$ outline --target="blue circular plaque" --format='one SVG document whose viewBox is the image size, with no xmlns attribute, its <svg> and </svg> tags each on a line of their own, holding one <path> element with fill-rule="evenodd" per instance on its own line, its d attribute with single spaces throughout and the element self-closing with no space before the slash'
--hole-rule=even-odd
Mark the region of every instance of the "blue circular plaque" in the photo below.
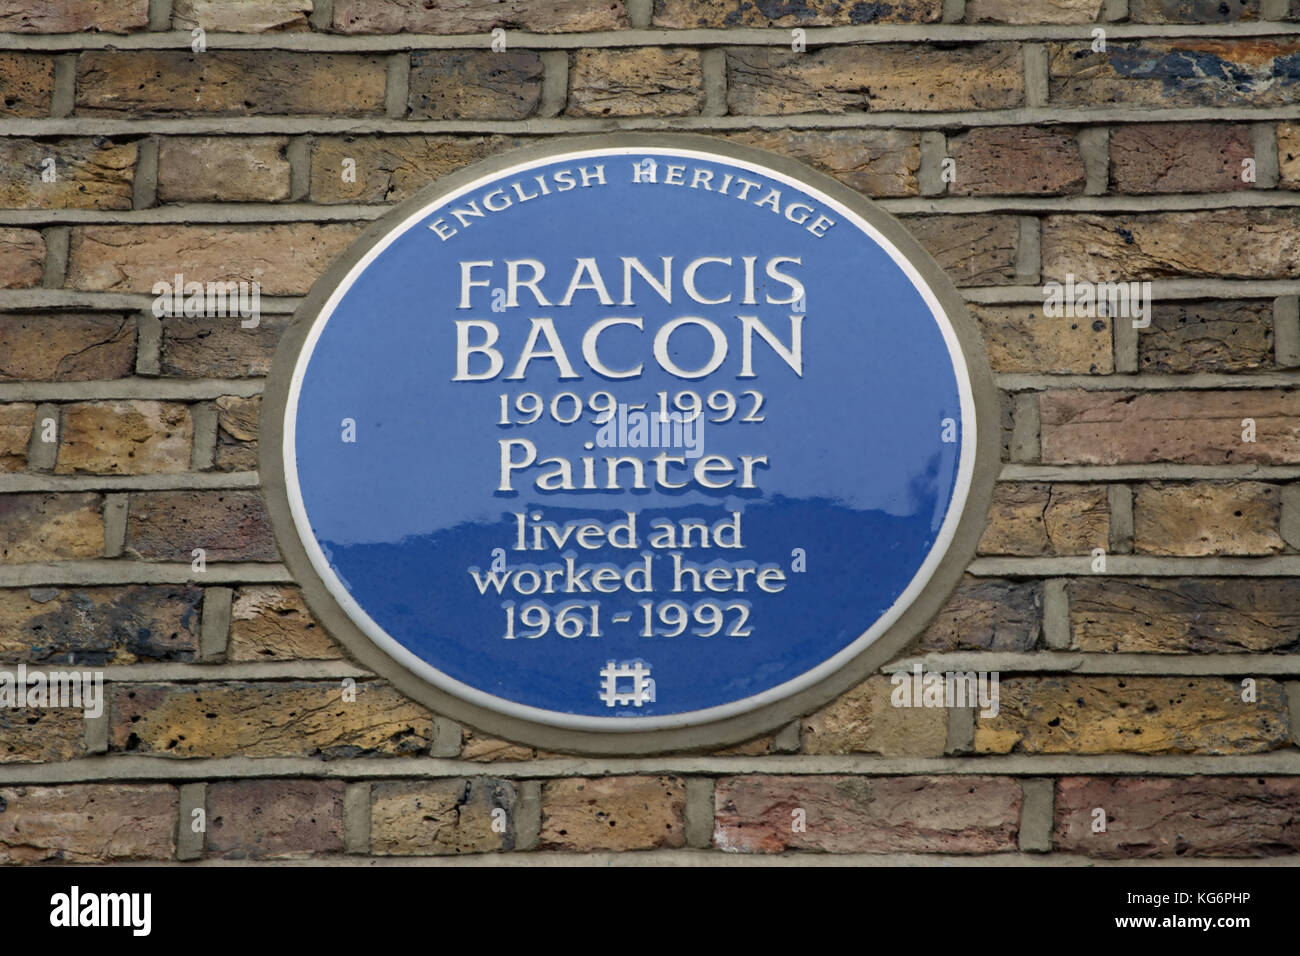
<svg viewBox="0 0 1300 956">
<path fill-rule="evenodd" d="M 738 739 L 814 706 L 884 661 L 863 654 L 900 628 L 893 650 L 933 615 L 973 552 L 997 457 L 988 369 L 959 298 L 939 269 L 892 218 L 842 185 L 781 157 L 695 137 L 621 135 L 515 152 L 449 177 L 390 213 L 316 286 L 281 348 L 269 390 L 264 461 L 281 548 L 321 620 L 364 662 L 433 706 L 510 736 L 578 749 L 637 750 Z"/>
</svg>

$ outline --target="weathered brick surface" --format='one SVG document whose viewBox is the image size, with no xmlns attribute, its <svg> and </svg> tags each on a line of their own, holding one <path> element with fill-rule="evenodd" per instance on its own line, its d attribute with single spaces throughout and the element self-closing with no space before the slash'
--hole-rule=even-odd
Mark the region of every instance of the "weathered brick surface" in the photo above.
<svg viewBox="0 0 1300 956">
<path fill-rule="evenodd" d="M 276 585 L 249 585 L 238 589 L 233 597 L 227 657 L 232 661 L 255 661 L 337 659 L 343 657 L 341 648 L 333 642 L 308 609 L 298 589 Z"/>
<path fill-rule="evenodd" d="M 545 781 L 541 786 L 542 818 L 540 848 L 582 852 L 670 848 L 684 847 L 685 782 L 680 777 L 624 777 L 559 779 Z"/>
<path fill-rule="evenodd" d="M 1236 482 L 1156 483 L 1138 486 L 1134 493 L 1134 551 L 1147 554 L 1189 556 L 1225 555 L 1260 556 L 1277 553 L 1283 549 L 1284 542 L 1279 532 L 1280 514 L 1280 492 L 1277 486 L 1248 481 Z"/>
<path fill-rule="evenodd" d="M 948 138 L 948 156 L 955 161 L 955 180 L 947 186 L 949 195 L 1065 195 L 1082 193 L 1087 180 L 1080 144 L 1072 131 L 1052 128 L 1018 127 L 981 127 Z"/>
<path fill-rule="evenodd" d="M 1292 189 L 1300 189 L 1300 124 L 1292 123 L 1278 124 L 1276 135 L 1278 145 L 1279 161 L 1280 187 Z"/>
<path fill-rule="evenodd" d="M 260 377 L 268 374 L 275 349 L 289 321 L 289 316 L 262 314 L 257 325 L 249 328 L 244 327 L 245 320 L 237 316 L 215 318 L 170 316 L 163 319 L 160 365 L 162 374 L 168 376 L 199 378 L 233 378 Z"/>
<path fill-rule="evenodd" d="M 965 6 L 965 20 L 969 23 L 979 23 L 984 22 L 1018 24 L 1046 23 L 1059 24 L 1074 24 L 1091 23 L 1098 20 L 1104 0 L 1037 0 L 1031 4 L 1013 0 L 968 0 Z"/>
<path fill-rule="evenodd" d="M 1300 40 L 1287 38 L 1207 39 L 1197 37 L 1171 40 L 1108 41 L 1105 52 L 1092 53 L 1089 42 L 1049 43 L 1049 103 L 1062 106 L 1085 106 L 1114 104 L 1165 108 L 1203 106 L 1282 106 L 1294 100 L 1300 80 L 1292 65 L 1300 48 Z"/>
<path fill-rule="evenodd" d="M 1015 280 L 1019 227 L 1017 217 L 995 215 L 905 217 L 903 222 L 958 286 L 972 286 L 1010 284 Z"/>
<path fill-rule="evenodd" d="M 829 776 L 757 776 L 721 778 L 716 785 L 715 846 L 725 851 L 770 853 L 793 849 L 840 853 L 937 853 L 960 854 L 1009 852 L 1015 850 L 1022 790 L 1012 779 L 972 776 L 921 776 L 892 778 Z M 807 830 L 797 833 L 792 826 L 796 810 L 804 810 Z"/>
<path fill-rule="evenodd" d="M 313 10 L 312 0 L 196 0 L 174 0 L 172 8 L 172 29 L 189 31 L 196 27 L 215 32 L 240 32 L 255 33 L 283 30 L 308 30 L 307 18 Z"/>
<path fill-rule="evenodd" d="M 49 56 L 5 51 L 0 53 L 0 90 L 4 91 L 0 98 L 0 117 L 39 117 L 48 116 L 51 108 L 54 74 L 53 59 Z"/>
<path fill-rule="evenodd" d="M 211 50 L 201 53 L 160 50 L 93 51 L 80 54 L 77 73 L 76 114 L 87 116 L 174 116 L 190 114 L 227 115 L 285 115 L 297 113 L 354 116 L 383 116 L 386 78 L 385 57 L 377 55 Z"/>
<path fill-rule="evenodd" d="M 0 316 L 0 381 L 82 381 L 115 379 L 130 375 L 134 369 L 137 325 L 133 317 L 114 314 L 75 314 L 26 313 Z"/>
<path fill-rule="evenodd" d="M 1158 754 L 1230 754 L 1259 753 L 1290 745 L 1285 694 L 1280 683 L 1262 678 L 1257 681 L 1257 701 L 1243 702 L 1240 681 L 1213 677 L 1007 677 L 1000 681 L 1000 711 L 998 716 L 976 720 L 975 749 L 981 753 L 1072 754 L 1139 753 Z"/>
<path fill-rule="evenodd" d="M 218 419 L 218 441 L 215 454 L 215 466 L 220 471 L 250 471 L 257 469 L 258 444 L 257 440 L 261 400 L 261 396 L 240 397 L 236 396 L 221 396 L 215 402 Z"/>
<path fill-rule="evenodd" d="M 443 780 L 380 783 L 372 785 L 370 845 L 371 852 L 380 855 L 452 855 L 510 850 L 514 848 L 514 837 L 516 793 L 512 783 L 499 779 L 475 777 Z M 505 826 L 494 827 L 495 818 Z"/>
<path fill-rule="evenodd" d="M 1138 339 L 1139 371 L 1164 373 L 1215 372 L 1238 372 L 1272 367 L 1274 363 L 1273 304 L 1271 300 L 1231 300 L 1224 301 L 1197 301 L 1156 305 L 1152 310 L 1150 327 L 1139 332 Z"/>
<path fill-rule="evenodd" d="M 486 735 L 467 726 L 462 728 L 462 745 L 460 755 L 462 759 L 480 762 L 501 762 L 544 759 L 560 755 L 537 748 L 504 740 Z"/>
<path fill-rule="evenodd" d="M 1184 778 L 1110 778 L 1064 777 L 1056 783 L 1054 846 L 1060 852 L 1114 859 L 1214 857 L 1234 858 L 1267 857 L 1293 854 L 1300 850 L 1300 826 L 1297 822 L 1297 810 L 1300 806 L 1300 781 L 1293 778 L 1196 776 Z M 1105 811 L 1106 831 L 1094 834 L 1092 823 L 1097 806 Z"/>
<path fill-rule="evenodd" d="M 487 4 L 474 0 L 448 0 L 435 4 L 417 0 L 394 0 L 381 4 L 366 0 L 335 0 L 332 30 L 343 33 L 397 33 L 402 32 L 452 34 L 489 32 L 494 28 L 540 33 L 579 32 L 616 29 L 627 26 L 627 15 L 622 0 L 511 0 Z"/>
<path fill-rule="evenodd" d="M 206 136 L 202 137 L 164 137 L 159 146 L 157 190 L 158 200 L 165 202 L 183 201 L 202 202 L 227 201 L 279 201 L 289 198 L 290 168 L 286 153 L 288 139 L 277 136 L 229 137 Z"/>
<path fill-rule="evenodd" d="M 920 111 L 1012 108 L 1022 104 L 1024 89 L 1020 48 L 1014 44 L 991 43 L 948 49 L 901 45 L 836 46 L 797 54 L 776 46 L 727 50 L 728 104 L 730 113 L 751 115 L 894 110 Z"/>
<path fill-rule="evenodd" d="M 36 405 L 29 403 L 11 403 L 0 405 L 0 472 L 14 472 L 23 471 L 27 464 L 27 451 L 35 422 Z"/>
<path fill-rule="evenodd" d="M 343 808 L 344 782 L 331 780 L 242 780 L 210 784 L 207 789 L 208 828 L 205 837 L 207 855 L 236 860 L 291 859 L 341 853 L 343 849 Z"/>
<path fill-rule="evenodd" d="M 130 860 L 164 860 L 174 858 L 179 798 L 175 788 L 165 784 L 112 783 L 53 786 L 6 787 L 0 790 L 0 863 L 102 863 Z"/>
<path fill-rule="evenodd" d="M 185 472 L 189 470 L 193 431 L 193 422 L 188 406 L 178 403 L 150 401 L 77 402 L 65 407 L 55 472 L 59 474 L 79 474 L 124 475 Z"/>
<path fill-rule="evenodd" d="M 740 743 L 710 752 L 715 756 L 758 756 L 772 752 L 772 747 L 774 740 L 773 735 L 763 735 Z"/>
<path fill-rule="evenodd" d="M 9 563 L 96 558 L 104 552 L 104 527 L 101 495 L 89 493 L 18 493 L 0 495 L 0 561 Z"/>
<path fill-rule="evenodd" d="M 0 0 L 0 32 L 33 33 L 47 34 L 89 31 L 125 33 L 146 29 L 148 25 L 148 0 Z"/>
<path fill-rule="evenodd" d="M 1252 184 L 1243 180 L 1243 159 L 1254 156 L 1250 128 L 1242 124 L 1208 124 L 1161 124 L 1121 126 L 1110 130 L 1109 139 L 1111 188 L 1118 192 L 1131 193 L 1201 192 L 1252 188 Z"/>
<path fill-rule="evenodd" d="M 129 504 L 125 547 L 129 554 L 145 560 L 190 562 L 192 549 L 203 548 L 207 561 L 275 561 L 278 556 L 263 499 L 256 491 L 176 491 L 132 494 Z"/>
<path fill-rule="evenodd" d="M 418 119 L 523 119 L 533 115 L 540 103 L 543 71 L 540 55 L 530 51 L 450 51 L 438 50 L 412 54 L 408 88 L 409 116 Z"/>
<path fill-rule="evenodd" d="M 919 638 L 917 649 L 922 652 L 940 652 L 982 650 L 1013 652 L 1026 652 L 1034 648 L 1040 632 L 1042 619 L 1042 588 L 1036 583 L 969 577 L 964 578 L 952 596 Z"/>
<path fill-rule="evenodd" d="M 73 664 L 80 666 L 134 663 L 140 661 L 192 661 L 198 659 L 202 589 L 180 585 L 151 586 L 0 589 L 0 661 L 34 664 Z"/>
<path fill-rule="evenodd" d="M 938 21 L 942 15 L 942 0 L 896 0 L 886 3 L 855 0 L 846 3 L 839 0 L 806 0 L 796 3 L 762 0 L 654 0 L 652 26 L 671 29 L 712 29 L 732 27 L 775 27 L 780 28 L 842 26 L 872 23 L 925 23 Z"/>
<path fill-rule="evenodd" d="M 314 281 L 362 230 L 349 224 L 299 223 L 266 225 L 177 225 L 77 226 L 71 232 L 67 286 L 85 290 L 147 293 L 160 281 L 171 282 L 178 271 L 187 282 L 259 282 L 261 295 L 297 295 L 306 293 Z M 215 323 L 241 321 L 227 318 L 206 320 Z"/>
<path fill-rule="evenodd" d="M 43 238 L 38 231 L 29 229 L 0 227 L 0 289 L 26 288 L 41 285 L 46 250 Z"/>
<path fill-rule="evenodd" d="M 86 755 L 83 710 L 71 707 L 9 707 L 0 708 L 0 763 L 40 763 L 70 760 Z"/>
<path fill-rule="evenodd" d="M 1108 317 L 1090 318 L 1049 317 L 1037 306 L 979 306 L 971 306 L 971 312 L 980 324 L 992 369 L 996 372 L 1018 373 L 1107 374 L 1114 372 L 1111 321 Z"/>
<path fill-rule="evenodd" d="M 1090 652 L 1164 653 L 1240 653 L 1295 652 L 1300 642 L 1300 580 L 1281 578 L 1180 578 L 1123 579 L 1073 578 L 1067 584 L 1072 639 L 1080 650 Z"/>
<path fill-rule="evenodd" d="M 705 100 L 701 54 L 691 49 L 647 48 L 610 51 L 583 50 L 575 54 L 570 72 L 567 114 L 580 117 L 657 115 L 664 116 L 699 114 Z"/>
<path fill-rule="evenodd" d="M 947 728 L 947 712 L 944 708 L 894 707 L 891 700 L 893 685 L 888 676 L 875 676 L 842 695 L 830 704 L 802 721 L 803 752 L 819 754 L 874 753 L 890 756 L 941 756 L 945 751 Z"/>
<path fill-rule="evenodd" d="M 1109 509 L 1107 491 L 1104 486 L 1018 482 L 1009 482 L 996 485 L 987 527 L 979 543 L 980 554 L 1033 556 L 1089 554 L 1096 547 L 1108 547 Z"/>
<path fill-rule="evenodd" d="M 1215 464 L 1248 462 L 1271 463 L 1300 463 L 1300 392 L 1285 389 L 1123 392 L 1076 390 L 1042 392 L 1039 399 L 1043 462 L 1111 464 L 1127 462 L 1169 462 Z M 1255 422 L 1255 442 L 1242 440 L 1247 417 Z"/>
<path fill-rule="evenodd" d="M 134 143 L 116 144 L 108 140 L 77 139 L 48 142 L 19 139 L 0 140 L 0 166 L 7 171 L 0 183 L 0 207 L 29 209 L 130 209 L 132 204 L 132 186 L 138 146 Z M 47 159 L 54 159 L 55 182 L 46 182 Z"/>
<path fill-rule="evenodd" d="M 432 735 L 432 716 L 386 684 L 368 681 L 356 682 L 354 701 L 346 701 L 339 681 L 301 682 L 284 683 L 154 684 L 113 685 L 109 746 L 112 751 L 180 758 L 294 756 L 332 758 L 363 756 L 411 756 L 426 752 Z"/>
<path fill-rule="evenodd" d="M 912 196 L 918 193 L 917 174 L 920 162 L 920 138 L 918 132 L 905 130 L 748 130 L 725 135 L 732 141 L 787 155 L 831 175 L 865 195 L 876 197 Z"/>
<path fill-rule="evenodd" d="M 525 140 L 504 136 L 453 137 L 449 136 L 385 136 L 381 137 L 320 137 L 314 143 L 311 162 L 311 199 L 321 203 L 361 202 L 366 203 L 391 203 L 405 199 L 430 182 L 495 153 L 524 144 Z M 342 174 L 346 158 L 355 162 L 355 182 L 344 181 Z"/>
<path fill-rule="evenodd" d="M 1255 20 L 1260 19 L 1260 0 L 1129 0 L 1129 19 L 1136 23 L 1220 23 Z"/>
<path fill-rule="evenodd" d="M 1120 281 L 1218 275 L 1225 278 L 1287 278 L 1293 275 L 1300 248 L 1300 212 L 1289 209 L 1226 209 L 1203 212 L 1136 214 L 1117 216 L 1079 215 L 1042 218 L 1042 268 L 1044 277 L 1063 281 L 1069 272 L 1078 279 Z M 1239 256 L 1224 250 L 1241 249 Z"/>
</svg>

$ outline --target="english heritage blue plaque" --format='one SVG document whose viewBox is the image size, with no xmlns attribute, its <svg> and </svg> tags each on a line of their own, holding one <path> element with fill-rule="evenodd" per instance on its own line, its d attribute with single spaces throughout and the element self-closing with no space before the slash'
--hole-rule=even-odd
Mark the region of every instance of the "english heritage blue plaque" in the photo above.
<svg viewBox="0 0 1300 956">
<path fill-rule="evenodd" d="M 972 554 L 978 527 L 954 548 L 965 515 L 982 522 L 992 477 L 987 451 L 997 458 L 986 362 L 957 295 L 939 269 L 893 219 L 842 185 L 786 159 L 702 138 L 619 136 L 516 152 L 450 177 L 388 215 L 317 285 L 281 350 L 268 399 L 273 512 L 285 555 L 325 624 L 367 663 L 434 705 L 506 733 L 579 748 L 603 736 L 615 751 L 634 733 L 724 727 L 722 734 L 661 736 L 660 745 L 734 739 L 762 729 L 744 715 L 786 719 L 847 685 L 846 668 L 908 616 L 909 635 L 939 606 Z"/>
</svg>

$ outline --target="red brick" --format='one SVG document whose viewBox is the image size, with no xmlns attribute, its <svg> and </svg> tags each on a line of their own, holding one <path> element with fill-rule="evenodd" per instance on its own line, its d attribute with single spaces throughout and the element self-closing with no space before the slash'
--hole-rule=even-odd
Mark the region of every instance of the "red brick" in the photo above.
<svg viewBox="0 0 1300 956">
<path fill-rule="evenodd" d="M 949 195 L 1065 195 L 1082 193 L 1086 182 L 1086 172 L 1078 140 L 1072 132 L 1049 128 L 1019 127 L 979 127 L 948 139 L 948 156 L 955 161 L 955 180 L 947 186 Z"/>
<path fill-rule="evenodd" d="M 975 776 L 915 777 L 781 776 L 756 775 L 718 779 L 716 786 L 715 846 L 725 851 L 774 853 L 792 849 L 837 853 L 932 853 L 965 854 L 1015 851 L 1021 800 L 1021 787 L 1012 779 Z M 798 833 L 793 826 L 801 809 L 807 830 Z"/>
<path fill-rule="evenodd" d="M 1110 177 L 1112 188 L 1124 193 L 1210 192 L 1252 188 L 1252 184 L 1242 180 L 1242 159 L 1254 156 L 1250 130 L 1246 125 L 1207 124 L 1179 124 L 1123 125 L 1113 128 L 1109 133 Z"/>
<path fill-rule="evenodd" d="M 1016 278 L 1016 263 L 1019 238 L 1019 220 L 1013 216 L 985 215 L 906 216 L 902 221 L 959 287 L 970 286 L 1012 284 Z"/>
<path fill-rule="evenodd" d="M 420 33 L 445 34 L 485 33 L 497 28 L 536 33 L 582 32 L 617 29 L 628 26 L 623 0 L 502 0 L 489 4 L 468 0 L 447 0 L 434 4 L 421 0 L 389 0 L 381 4 L 366 0 L 335 0 L 332 30 L 342 33 Z"/>
<path fill-rule="evenodd" d="M 1292 855 L 1300 851 L 1300 781 L 1294 778 L 1197 776 L 1182 778 L 1105 778 L 1065 777 L 1056 782 L 1054 846 L 1058 852 L 1113 859 L 1214 857 L 1253 858 Z M 1092 832 L 1096 808 L 1104 810 L 1105 832 Z"/>
<path fill-rule="evenodd" d="M 1300 392 L 1285 389 L 1123 392 L 1077 390 L 1042 392 L 1039 397 L 1042 460 L 1046 463 L 1106 464 L 1160 462 L 1208 464 L 1243 463 L 1300 463 Z M 1243 420 L 1249 418 L 1255 421 L 1256 442 L 1243 441 Z"/>
<path fill-rule="evenodd" d="M 207 855 L 225 859 L 242 860 L 297 859 L 343 852 L 343 799 L 345 782 L 332 780 L 242 780 L 210 784 L 207 789 L 208 828 L 206 834 Z"/>
<path fill-rule="evenodd" d="M 128 553 L 143 560 L 191 562 L 193 549 L 204 549 L 206 561 L 276 561 L 278 555 L 264 502 L 260 494 L 254 491 L 171 491 L 134 494 L 130 497 L 125 547 Z"/>
</svg>

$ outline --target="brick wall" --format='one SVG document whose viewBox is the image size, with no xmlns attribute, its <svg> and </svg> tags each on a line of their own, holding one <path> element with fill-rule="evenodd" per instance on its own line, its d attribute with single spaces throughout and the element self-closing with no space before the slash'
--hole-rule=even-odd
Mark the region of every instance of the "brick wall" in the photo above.
<svg viewBox="0 0 1300 956">
<path fill-rule="evenodd" d="M 1300 3 L 1295 0 L 597 0 L 422 3 L 418 0 L 0 0 L 0 628 L 0 667 L 97 666 L 108 680 L 105 714 L 0 709 L 0 862 L 658 851 L 662 854 L 820 852 L 898 857 L 1253 858 L 1300 854 L 1300 323 Z M 893 708 L 883 673 L 794 725 L 718 753 L 591 761 L 496 740 L 424 710 L 352 664 L 311 616 L 279 560 L 256 474 L 259 398 L 272 352 L 299 298 L 370 220 L 436 177 L 521 143 L 607 129 L 688 129 L 773 150 L 827 171 L 899 215 L 957 282 L 983 330 L 1003 399 L 1004 463 L 981 552 L 945 611 L 895 666 L 1001 672 L 1001 713 Z M 1149 329 L 1119 318 L 1046 318 L 1041 285 L 1066 278 L 1152 281 L 1155 308 Z M 152 316 L 150 288 L 180 272 L 189 280 L 256 280 L 262 287 L 262 322 Z M 506 50 L 490 50 L 492 29 L 505 28 Z"/>
</svg>

